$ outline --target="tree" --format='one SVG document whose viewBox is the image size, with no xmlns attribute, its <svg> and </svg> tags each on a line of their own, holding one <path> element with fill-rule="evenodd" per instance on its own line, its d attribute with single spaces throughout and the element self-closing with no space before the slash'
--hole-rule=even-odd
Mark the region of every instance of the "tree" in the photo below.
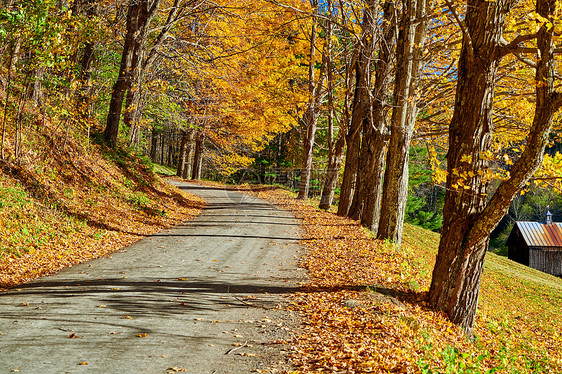
<svg viewBox="0 0 562 374">
<path fill-rule="evenodd" d="M 359 162 L 361 143 L 361 133 L 364 122 L 369 120 L 369 114 L 372 103 L 370 92 L 371 74 L 373 55 L 375 52 L 377 41 L 377 33 L 378 27 L 375 15 L 375 2 L 371 0 L 365 2 L 365 7 L 363 13 L 363 18 L 361 28 L 361 36 L 356 45 L 354 55 L 355 89 L 352 107 L 350 124 L 346 136 L 346 142 L 347 146 L 344 173 L 341 189 L 337 215 L 343 216 L 353 216 L 354 211 L 350 211 L 357 187 L 357 175 L 359 167 Z"/>
<path fill-rule="evenodd" d="M 127 13 L 126 32 L 118 77 L 113 87 L 106 127 L 104 131 L 104 136 L 109 146 L 116 147 L 124 98 L 127 91 L 135 81 L 135 77 L 138 75 L 142 57 L 150 29 L 151 22 L 158 10 L 161 0 L 130 0 Z"/>
<path fill-rule="evenodd" d="M 463 33 L 462 49 L 458 66 L 458 81 L 454 111 L 449 130 L 449 151 L 447 155 L 447 177 L 443 229 L 429 293 L 429 303 L 436 309 L 444 311 L 453 322 L 461 326 L 471 336 L 478 302 L 479 288 L 484 259 L 488 246 L 490 233 L 508 210 L 510 204 L 542 162 L 544 152 L 554 115 L 562 105 L 562 95 L 554 90 L 554 36 L 556 21 L 556 0 L 536 0 L 536 11 L 540 29 L 516 36 L 510 43 L 503 39 L 506 17 L 516 4 L 516 0 L 467 0 L 465 20 L 461 20 L 449 1 L 450 11 L 455 13 Z M 495 191 L 488 196 L 487 191 L 489 179 L 486 175 L 494 132 L 493 111 L 494 89 L 499 61 L 510 52 L 535 68 L 535 109 L 532 123 L 526 135 L 525 149 L 511 167 Z M 523 53 L 533 53 L 537 55 L 536 63 L 524 57 Z M 536 45 L 530 49 L 524 45 L 534 41 Z"/>
<path fill-rule="evenodd" d="M 308 88 L 309 96 L 307 108 L 301 120 L 303 129 L 303 155 L 299 193 L 297 198 L 302 199 L 308 198 L 308 194 L 310 181 L 310 175 L 312 167 L 313 153 L 321 102 L 324 92 L 324 85 L 330 41 L 326 41 L 321 58 L 321 65 L 318 78 L 316 78 L 317 61 L 316 60 L 316 50 L 320 48 L 317 44 L 318 34 L 318 17 L 317 13 L 319 12 L 318 0 L 311 0 L 312 11 L 315 12 L 312 16 L 312 23 L 310 33 L 310 45 L 308 77 Z"/>
<path fill-rule="evenodd" d="M 375 81 L 371 94 L 373 100 L 368 123 L 363 129 L 364 135 L 361 150 L 360 167 L 357 178 L 360 188 L 355 199 L 361 204 L 359 217 L 363 225 L 376 233 L 378 228 L 380 218 L 385 157 L 387 152 L 388 132 L 387 114 L 391 106 L 388 88 L 391 84 L 391 78 L 396 52 L 395 46 L 398 32 L 397 27 L 398 18 L 396 6 L 393 1 L 387 1 L 384 5 L 382 39 L 380 43 L 379 54 L 375 64 Z"/>
<path fill-rule="evenodd" d="M 389 239 L 399 245 L 401 241 L 408 191 L 408 175 L 410 144 L 413 134 L 417 116 L 416 97 L 416 90 L 422 65 L 422 57 L 424 49 L 428 23 L 427 17 L 430 0 L 403 0 L 403 7 L 404 11 L 400 24 L 400 32 L 397 45 L 397 63 L 390 137 L 389 146 L 384 177 L 383 194 L 383 202 L 377 235 L 378 239 Z"/>
</svg>

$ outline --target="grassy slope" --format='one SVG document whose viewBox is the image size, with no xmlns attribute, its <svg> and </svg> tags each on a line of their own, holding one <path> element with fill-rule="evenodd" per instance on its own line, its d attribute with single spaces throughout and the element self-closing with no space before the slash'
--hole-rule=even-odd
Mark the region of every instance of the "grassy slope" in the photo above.
<svg viewBox="0 0 562 374">
<path fill-rule="evenodd" d="M 302 263 L 309 271 L 310 280 L 304 292 L 296 295 L 294 308 L 300 312 L 305 325 L 303 334 L 294 340 L 293 362 L 301 372 L 377 372 L 468 373 L 562 373 L 562 280 L 523 266 L 491 253 L 487 254 L 475 331 L 476 340 L 471 344 L 459 329 L 449 323 L 443 314 L 430 310 L 425 302 L 439 239 L 438 234 L 410 225 L 405 225 L 404 244 L 400 250 L 389 243 L 377 241 L 354 221 L 336 216 L 296 200 L 288 192 L 277 191 L 259 193 L 303 219 L 304 243 L 309 250 Z"/>
<path fill-rule="evenodd" d="M 511 366 L 518 367 L 512 372 L 519 370 L 533 372 L 547 371 L 546 367 L 562 368 L 562 279 L 541 272 L 492 253 L 488 253 L 486 257 L 475 334 L 480 338 L 483 350 L 487 348 L 508 361 L 505 369 L 508 373 Z M 439 235 L 411 225 L 405 225 L 405 242 L 422 258 L 424 271 L 431 271 L 439 240 Z M 429 277 L 423 276 L 428 281 Z"/>
<path fill-rule="evenodd" d="M 204 204 L 201 200 L 172 188 L 153 172 L 151 164 L 132 154 L 121 150 L 116 152 L 88 142 L 79 136 L 72 136 L 65 142 L 62 130 L 46 125 L 27 138 L 27 149 L 31 149 L 19 163 L 0 163 L 0 289 L 13 286 L 38 276 L 48 274 L 70 265 L 110 253 L 164 227 L 181 222 L 198 213 Z"/>
</svg>

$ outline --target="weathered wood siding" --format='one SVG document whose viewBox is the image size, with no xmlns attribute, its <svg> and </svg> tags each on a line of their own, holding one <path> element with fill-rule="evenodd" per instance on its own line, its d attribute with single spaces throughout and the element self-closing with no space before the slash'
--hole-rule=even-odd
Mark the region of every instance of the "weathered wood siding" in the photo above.
<svg viewBox="0 0 562 374">
<path fill-rule="evenodd" d="M 529 248 L 529 266 L 532 268 L 557 276 L 562 276 L 562 249 L 555 247 L 544 247 L 540 248 Z"/>
</svg>

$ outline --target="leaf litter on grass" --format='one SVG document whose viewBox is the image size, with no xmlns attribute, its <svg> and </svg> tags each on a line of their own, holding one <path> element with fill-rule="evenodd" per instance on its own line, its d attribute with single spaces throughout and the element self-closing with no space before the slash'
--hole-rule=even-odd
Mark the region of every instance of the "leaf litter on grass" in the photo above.
<svg viewBox="0 0 562 374">
<path fill-rule="evenodd" d="M 372 234 L 355 221 L 322 211 L 297 199 L 288 191 L 260 188 L 256 195 L 292 212 L 301 219 L 304 233 L 303 244 L 308 250 L 301 263 L 308 271 L 308 280 L 292 298 L 291 309 L 298 311 L 302 319 L 303 333 L 293 339 L 291 360 L 298 372 L 355 373 L 553 373 L 562 372 L 562 357 L 560 301 L 562 293 L 555 277 L 549 278 L 554 285 L 543 292 L 551 299 L 531 303 L 524 287 L 510 293 L 497 288 L 516 282 L 505 273 L 497 274 L 491 269 L 502 260 L 491 254 L 488 258 L 481 292 L 482 296 L 475 328 L 475 342 L 469 341 L 458 327 L 450 323 L 444 314 L 428 309 L 426 302 L 438 240 L 437 234 L 410 225 L 406 226 L 402 248 L 391 243 L 375 240 Z M 509 298 L 517 298 L 518 311 L 511 309 Z M 544 308 L 546 313 L 542 316 L 536 308 Z M 525 315 L 517 319 L 514 315 Z"/>
<path fill-rule="evenodd" d="M 69 140 L 67 147 L 53 149 L 50 157 L 33 159 L 0 171 L 0 290 L 12 287 L 42 275 L 51 274 L 65 267 L 109 254 L 161 229 L 183 222 L 198 214 L 204 206 L 203 200 L 173 187 L 152 173 L 149 164 L 145 164 L 138 156 L 121 151 L 113 153 L 91 144 L 88 149 Z"/>
</svg>

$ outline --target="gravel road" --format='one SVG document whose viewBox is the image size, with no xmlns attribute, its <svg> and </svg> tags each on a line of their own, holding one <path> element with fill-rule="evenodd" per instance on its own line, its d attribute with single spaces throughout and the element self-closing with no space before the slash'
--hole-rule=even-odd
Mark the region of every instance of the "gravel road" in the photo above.
<svg viewBox="0 0 562 374">
<path fill-rule="evenodd" d="M 205 198 L 209 204 L 202 214 L 188 222 L 144 239 L 110 256 L 79 265 L 0 294 L 0 373 L 189 373 L 248 373 L 270 368 L 281 368 L 287 360 L 289 346 L 280 342 L 290 336 L 294 318 L 280 307 L 286 300 L 285 295 L 296 290 L 303 271 L 297 267 L 300 246 L 299 221 L 288 212 L 282 211 L 264 201 L 223 189 L 176 182 L 180 188 Z"/>
</svg>

